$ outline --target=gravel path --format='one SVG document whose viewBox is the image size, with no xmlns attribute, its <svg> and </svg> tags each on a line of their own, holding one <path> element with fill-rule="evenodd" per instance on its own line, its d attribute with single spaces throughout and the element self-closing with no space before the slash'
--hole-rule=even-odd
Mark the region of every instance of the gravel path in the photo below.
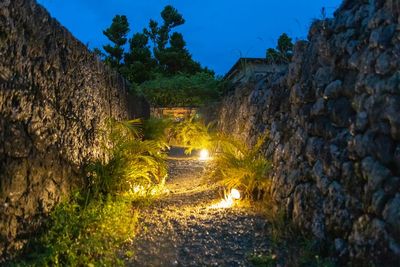
<svg viewBox="0 0 400 267">
<path fill-rule="evenodd" d="M 201 180 L 206 164 L 196 160 L 184 159 L 169 159 L 170 176 L 167 186 L 170 193 L 166 196 L 158 200 L 149 207 L 141 210 L 140 227 L 138 234 L 129 250 L 135 253 L 127 262 L 128 266 L 246 266 L 252 266 L 247 257 L 252 254 L 265 254 L 269 251 L 265 236 L 265 218 L 248 208 L 215 209 L 210 207 L 213 203 L 218 202 L 221 198 L 216 187 Z"/>
</svg>

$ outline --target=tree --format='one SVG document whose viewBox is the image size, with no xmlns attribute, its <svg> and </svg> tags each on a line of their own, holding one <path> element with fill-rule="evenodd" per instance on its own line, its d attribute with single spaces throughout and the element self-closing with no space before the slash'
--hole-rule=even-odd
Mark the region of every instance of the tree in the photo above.
<svg viewBox="0 0 400 267">
<path fill-rule="evenodd" d="M 110 27 L 103 32 L 114 45 L 108 45 L 104 46 L 106 62 L 117 69 L 125 78 L 135 85 L 139 85 L 147 81 L 155 79 L 166 78 L 174 80 L 174 76 L 181 75 L 184 77 L 201 73 L 209 76 L 214 77 L 214 72 L 206 68 L 202 68 L 198 62 L 194 61 L 189 51 L 186 47 L 186 43 L 182 34 L 178 32 L 174 32 L 173 29 L 185 23 L 183 16 L 173 7 L 169 5 L 161 11 L 162 22 L 158 22 L 150 19 L 148 27 L 141 32 L 134 33 L 129 40 L 129 47 L 128 51 L 124 53 L 124 47 L 128 40 L 127 35 L 129 31 L 129 25 L 126 16 L 115 16 Z M 165 93 L 160 86 L 161 93 Z M 99 56 L 101 51 L 96 51 Z"/>
<path fill-rule="evenodd" d="M 169 29 L 171 29 L 177 26 L 181 25 L 185 23 L 185 21 L 183 17 L 178 11 L 177 9 L 170 5 L 167 5 L 163 10 L 161 13 L 161 17 L 163 18 L 164 22 L 164 26 L 168 28 Z"/>
<path fill-rule="evenodd" d="M 177 9 L 170 5 L 167 5 L 160 14 L 163 20 L 163 25 L 159 26 L 158 22 L 154 21 L 155 20 L 150 20 L 149 25 L 149 29 L 145 29 L 144 32 L 153 42 L 154 49 L 158 49 L 159 51 L 164 49 L 168 43 L 170 33 L 172 29 L 185 23 L 183 16 L 179 13 Z"/>
<path fill-rule="evenodd" d="M 110 44 L 103 46 L 104 51 L 106 52 L 106 56 L 105 60 L 111 67 L 119 69 L 121 62 L 123 58 L 124 50 L 123 46 L 127 43 L 127 35 L 129 31 L 129 24 L 126 16 L 122 15 L 116 15 L 113 19 L 110 27 L 103 31 L 103 33 L 114 45 L 110 45 Z"/>
<path fill-rule="evenodd" d="M 159 61 L 159 64 L 164 74 L 171 76 L 179 73 L 194 74 L 202 71 L 200 64 L 196 62 L 192 59 L 192 56 L 186 48 L 186 43 L 183 38 L 182 34 L 175 32 L 170 36 L 169 43 L 169 47 L 157 52 L 157 57 Z"/>
<path fill-rule="evenodd" d="M 184 40 L 183 35 L 177 32 L 171 33 L 174 28 L 185 23 L 183 16 L 173 6 L 167 5 L 160 14 L 163 20 L 162 26 L 154 20 L 150 20 L 148 28 L 143 30 L 144 34 L 153 42 L 153 54 L 158 65 L 157 70 L 163 74 L 171 76 L 180 73 L 194 74 L 203 71 L 200 64 L 192 59 L 192 56 L 186 48 L 186 43 Z M 206 73 L 214 74 L 208 70 L 204 70 L 208 72 Z"/>
<path fill-rule="evenodd" d="M 267 49 L 266 56 L 268 61 L 275 63 L 289 63 L 291 60 L 293 53 L 293 48 L 294 46 L 292 42 L 292 38 L 290 38 L 286 33 L 282 33 L 278 40 L 276 49 L 272 48 Z"/>
<path fill-rule="evenodd" d="M 294 46 L 292 42 L 292 38 L 291 38 L 285 33 L 284 33 L 279 37 L 278 42 L 277 49 L 283 54 L 287 56 L 291 54 L 292 54 L 293 48 Z"/>
<path fill-rule="evenodd" d="M 136 33 L 129 41 L 130 47 L 129 52 L 125 54 L 124 60 L 125 62 L 124 66 L 121 69 L 121 73 L 131 82 L 137 83 L 139 84 L 152 78 L 152 73 L 156 65 L 156 63 L 152 56 L 148 43 L 149 39 L 147 35 L 143 33 Z"/>
</svg>

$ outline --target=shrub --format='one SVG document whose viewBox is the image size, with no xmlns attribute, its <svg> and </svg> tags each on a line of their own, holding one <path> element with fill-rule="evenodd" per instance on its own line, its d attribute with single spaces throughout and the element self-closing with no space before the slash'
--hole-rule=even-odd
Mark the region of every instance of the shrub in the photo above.
<svg viewBox="0 0 400 267">
<path fill-rule="evenodd" d="M 110 135 L 111 147 L 109 153 L 109 159 L 106 161 L 99 160 L 89 165 L 87 169 L 90 175 L 90 179 L 88 193 L 93 197 L 110 194 L 114 195 L 132 191 L 139 186 L 147 188 L 160 184 L 164 184 L 167 173 L 167 168 L 165 160 L 166 156 L 165 150 L 168 146 L 165 142 L 157 140 L 142 140 L 138 137 L 142 135 L 140 128 L 141 126 L 137 120 L 128 122 L 115 122 L 111 123 Z"/>
<path fill-rule="evenodd" d="M 174 123 L 171 119 L 157 118 L 152 117 L 144 121 L 143 130 L 143 135 L 145 140 L 152 140 L 161 141 L 167 143 L 169 139 L 169 131 L 170 131 Z"/>
<path fill-rule="evenodd" d="M 195 149 L 212 148 L 212 138 L 209 132 L 210 126 L 205 125 L 202 121 L 193 116 L 188 119 L 175 123 L 170 132 L 171 138 L 171 144 L 181 146 L 186 148 L 185 153 L 189 154 Z"/>
<path fill-rule="evenodd" d="M 17 266 L 108 266 L 123 265 L 123 262 L 117 257 L 118 251 L 122 244 L 134 237 L 137 221 L 137 212 L 133 211 L 131 203 L 121 198 L 115 199 L 110 198 L 90 202 L 86 207 L 82 203 L 83 199 L 77 196 L 70 201 L 59 204 L 51 214 L 45 231 L 38 237 L 29 243 L 24 252 L 24 260 L 14 263 Z"/>
<path fill-rule="evenodd" d="M 249 147 L 243 142 L 232 137 L 220 134 L 216 137 L 214 146 L 216 153 L 214 153 L 215 172 L 211 173 L 211 177 L 222 185 L 228 188 L 237 188 L 242 190 L 246 196 L 251 198 L 254 197 L 258 199 L 262 197 L 268 191 L 272 181 L 268 177 L 273 165 L 260 154 L 261 147 L 265 140 L 266 135 L 260 138 L 254 147 Z"/>
<path fill-rule="evenodd" d="M 202 106 L 207 103 L 217 101 L 220 97 L 224 87 L 224 82 L 214 78 L 211 74 L 202 72 L 192 75 L 180 74 L 170 77 L 165 77 L 161 76 L 153 80 L 144 82 L 135 89 L 143 94 L 152 105 L 158 107 L 189 107 Z"/>
</svg>

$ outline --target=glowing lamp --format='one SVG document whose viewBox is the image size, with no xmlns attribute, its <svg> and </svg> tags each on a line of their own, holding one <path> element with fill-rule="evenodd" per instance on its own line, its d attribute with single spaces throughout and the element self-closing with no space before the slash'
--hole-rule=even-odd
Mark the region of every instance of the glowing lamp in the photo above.
<svg viewBox="0 0 400 267">
<path fill-rule="evenodd" d="M 234 189 L 231 189 L 231 191 L 230 195 L 232 198 L 233 199 L 240 199 L 241 197 L 240 192 L 236 189 L 232 188 Z"/>
<path fill-rule="evenodd" d="M 209 153 L 207 149 L 202 149 L 200 152 L 199 156 L 199 160 L 200 160 L 204 161 L 209 159 Z"/>
<path fill-rule="evenodd" d="M 223 199 L 218 203 L 215 204 L 210 207 L 214 209 L 221 208 L 229 208 L 233 206 L 235 201 L 235 200 L 239 200 L 241 197 L 240 192 L 236 189 L 233 188 L 228 195 L 226 195 L 224 199 Z"/>
</svg>

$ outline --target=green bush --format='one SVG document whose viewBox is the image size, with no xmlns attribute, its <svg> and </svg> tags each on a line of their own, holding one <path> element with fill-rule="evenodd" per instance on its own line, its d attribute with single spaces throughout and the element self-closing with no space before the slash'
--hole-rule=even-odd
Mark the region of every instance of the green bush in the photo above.
<svg viewBox="0 0 400 267">
<path fill-rule="evenodd" d="M 152 117 L 144 121 L 143 130 L 143 135 L 145 140 L 150 140 L 161 141 L 165 143 L 168 143 L 170 130 L 173 126 L 174 123 L 172 119 L 157 118 Z"/>
<path fill-rule="evenodd" d="M 144 82 L 136 88 L 140 92 L 145 96 L 152 106 L 159 107 L 193 107 L 202 106 L 208 103 L 217 101 L 220 97 L 224 87 L 224 82 L 214 78 L 211 74 L 202 72 L 194 75 L 179 74 L 171 77 L 160 76 L 153 80 Z"/>
<path fill-rule="evenodd" d="M 185 153 L 189 154 L 195 149 L 205 149 L 203 148 L 212 149 L 212 138 L 210 134 L 210 126 L 205 125 L 202 121 L 193 116 L 192 117 L 175 123 L 170 131 L 171 143 L 173 145 L 181 146 L 186 148 Z"/>
<path fill-rule="evenodd" d="M 137 120 L 126 122 L 112 122 L 110 132 L 110 145 L 109 157 L 107 161 L 99 160 L 89 165 L 87 169 L 90 175 L 90 179 L 88 191 L 91 198 L 109 194 L 113 195 L 128 192 L 133 192 L 138 187 L 147 188 L 164 184 L 167 175 L 166 156 L 165 150 L 168 144 L 160 140 L 143 140 L 138 137 L 142 136 L 141 130 L 142 124 Z"/>
<path fill-rule="evenodd" d="M 245 196 L 252 198 L 254 197 L 258 199 L 264 196 L 269 190 L 271 183 L 269 176 L 272 169 L 272 163 L 261 155 L 260 150 L 265 140 L 265 136 L 259 139 L 257 143 L 254 147 L 248 147 L 245 143 L 230 136 L 220 134 L 214 138 L 214 148 L 215 152 L 213 157 L 214 159 L 215 170 L 210 175 L 213 180 L 217 181 L 223 186 L 229 189 L 234 188 L 241 189 Z"/>
<path fill-rule="evenodd" d="M 30 242 L 24 252 L 23 260 L 14 263 L 17 266 L 110 266 L 123 265 L 123 262 L 117 257 L 120 246 L 134 237 L 137 223 L 137 212 L 133 211 L 131 203 L 122 198 L 114 199 L 110 198 L 90 202 L 86 207 L 82 203 L 83 199 L 77 196 L 70 201 L 59 204 L 51 214 L 47 224 L 47 227 L 43 234 Z"/>
</svg>

